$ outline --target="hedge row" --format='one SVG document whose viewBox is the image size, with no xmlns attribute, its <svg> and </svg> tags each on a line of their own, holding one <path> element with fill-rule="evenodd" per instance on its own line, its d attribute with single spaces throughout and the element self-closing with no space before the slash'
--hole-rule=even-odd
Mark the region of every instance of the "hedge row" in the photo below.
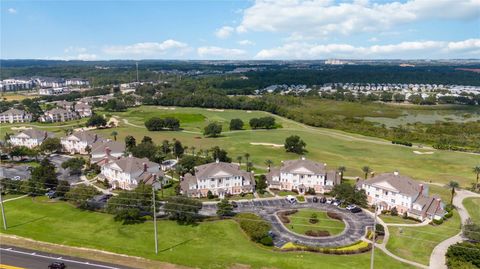
<svg viewBox="0 0 480 269">
<path fill-rule="evenodd" d="M 296 213 L 299 211 L 294 209 L 294 210 L 283 211 L 278 213 L 278 216 L 282 223 L 286 224 L 290 223 L 290 218 L 289 220 L 288 215 L 291 215 Z"/>
<path fill-rule="evenodd" d="M 322 253 L 329 254 L 341 255 L 352 254 L 357 254 L 367 252 L 371 250 L 372 246 L 371 244 L 363 241 L 359 241 L 349 245 L 345 246 L 336 248 L 323 248 L 298 245 L 290 242 L 281 247 L 282 251 L 305 251 Z"/>
</svg>

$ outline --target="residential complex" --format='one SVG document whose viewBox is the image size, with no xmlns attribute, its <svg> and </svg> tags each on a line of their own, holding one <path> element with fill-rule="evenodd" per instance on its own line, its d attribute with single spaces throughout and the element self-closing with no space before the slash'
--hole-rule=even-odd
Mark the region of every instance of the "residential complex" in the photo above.
<svg viewBox="0 0 480 269">
<path fill-rule="evenodd" d="M 407 213 L 407 215 L 418 219 L 422 221 L 426 219 L 440 219 L 445 215 L 444 205 L 438 196 L 428 197 L 428 186 L 420 183 L 406 176 L 401 175 L 397 172 L 393 173 L 387 173 L 378 175 L 368 180 L 357 182 L 357 188 L 365 190 L 369 205 L 378 205 L 378 210 L 391 210 L 394 208 L 401 214 Z"/>
<path fill-rule="evenodd" d="M 8 110 L 1 113 L 0 114 L 0 123 L 14 123 L 25 122 L 29 122 L 33 119 L 31 114 L 19 109 L 12 108 Z"/>
<path fill-rule="evenodd" d="M 27 129 L 15 135 L 11 136 L 9 142 L 14 146 L 24 146 L 30 148 L 34 148 L 41 145 L 45 139 L 54 137 L 56 136 L 52 133 L 35 129 Z"/>
<path fill-rule="evenodd" d="M 39 119 L 42 122 L 64 122 L 66 121 L 78 119 L 78 115 L 74 112 L 61 108 L 55 108 L 45 112 Z"/>
<path fill-rule="evenodd" d="M 114 141 L 110 140 L 102 140 L 97 141 L 92 144 L 91 149 L 91 157 L 90 161 L 95 164 L 102 165 L 111 161 L 119 158 L 123 156 L 125 151 L 125 147 L 124 143 Z"/>
<path fill-rule="evenodd" d="M 102 142 L 103 138 L 100 137 L 96 134 L 88 132 L 82 131 L 78 131 L 80 132 L 75 132 L 70 135 L 66 137 L 61 138 L 61 142 L 64 151 L 73 154 L 88 154 L 91 149 L 96 142 Z"/>
<path fill-rule="evenodd" d="M 226 195 L 230 195 L 253 192 L 255 189 L 255 180 L 253 174 L 243 170 L 241 170 L 239 165 L 225 162 L 220 162 L 218 161 L 198 166 L 194 168 L 195 172 L 194 175 L 189 173 L 184 176 L 181 183 L 181 191 L 188 196 L 193 197 L 206 197 L 209 190 L 213 195 L 217 195 L 220 197 L 225 197 Z"/>
<path fill-rule="evenodd" d="M 277 168 L 273 168 L 267 175 L 267 181 L 270 189 L 274 189 L 294 191 L 298 191 L 300 193 L 306 193 L 310 188 L 314 189 L 316 193 L 324 193 L 330 191 L 333 187 L 335 185 L 340 183 L 340 177 L 335 170 L 327 171 L 327 165 L 302 158 L 298 160 L 293 160 L 283 161 L 281 166 Z"/>
<path fill-rule="evenodd" d="M 159 164 L 150 161 L 146 158 L 124 157 L 103 165 L 101 169 L 101 176 L 108 180 L 109 183 L 115 188 L 119 188 L 129 190 L 136 188 L 138 184 L 143 183 L 152 185 L 152 184 L 156 183 L 158 188 L 169 182 L 165 179 Z"/>
</svg>

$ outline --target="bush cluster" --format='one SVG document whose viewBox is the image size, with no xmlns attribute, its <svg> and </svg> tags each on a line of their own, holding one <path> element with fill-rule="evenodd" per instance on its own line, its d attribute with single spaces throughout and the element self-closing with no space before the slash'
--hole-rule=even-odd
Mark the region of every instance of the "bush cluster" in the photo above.
<svg viewBox="0 0 480 269">
<path fill-rule="evenodd" d="M 290 218 L 289 220 L 288 216 L 294 214 L 298 212 L 299 211 L 295 209 L 293 210 L 283 211 L 278 213 L 278 217 L 279 217 L 282 223 L 286 224 L 290 223 Z"/>
<path fill-rule="evenodd" d="M 264 245 L 269 246 L 273 245 L 273 239 L 269 236 L 268 232 L 270 231 L 271 227 L 270 223 L 266 222 L 260 217 L 252 213 L 241 213 L 236 215 L 235 219 L 239 222 L 240 226 L 245 233 L 249 236 L 251 240 L 260 243 Z"/>
<path fill-rule="evenodd" d="M 328 211 L 330 212 L 327 212 L 327 216 L 333 219 L 336 219 L 342 221 L 343 219 L 338 213 L 332 212 Z"/>
<path fill-rule="evenodd" d="M 156 117 L 155 117 L 148 119 L 145 123 L 146 128 L 150 131 L 159 131 L 167 129 L 170 130 L 178 130 L 180 126 L 180 124 L 179 120 L 175 118 L 169 117 L 164 118 L 164 119 Z"/>
<path fill-rule="evenodd" d="M 403 141 L 399 140 L 394 140 L 393 139 L 392 144 L 397 144 L 406 146 L 411 147 L 412 147 L 413 144 L 410 142 Z"/>
<path fill-rule="evenodd" d="M 443 219 L 438 219 L 440 220 L 434 219 L 433 218 L 432 223 L 436 225 L 441 225 L 443 223 Z"/>
<path fill-rule="evenodd" d="M 323 237 L 330 236 L 330 233 L 328 231 L 320 230 L 309 230 L 304 233 L 308 236 L 317 237 Z"/>
<path fill-rule="evenodd" d="M 349 245 L 345 246 L 336 248 L 324 248 L 305 246 L 301 245 L 297 245 L 291 242 L 284 245 L 282 248 L 283 251 L 306 251 L 323 253 L 328 254 L 345 255 L 350 254 L 354 254 L 363 253 L 371 250 L 371 244 L 363 241 L 359 241 Z"/>
<path fill-rule="evenodd" d="M 252 129 L 271 129 L 275 128 L 275 120 L 273 117 L 267 116 L 268 117 L 254 118 L 250 119 L 249 124 Z"/>
</svg>

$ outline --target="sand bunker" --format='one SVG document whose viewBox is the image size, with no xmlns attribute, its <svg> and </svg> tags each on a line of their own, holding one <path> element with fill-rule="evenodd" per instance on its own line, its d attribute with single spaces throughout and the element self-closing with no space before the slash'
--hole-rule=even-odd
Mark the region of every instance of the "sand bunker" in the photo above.
<svg viewBox="0 0 480 269">
<path fill-rule="evenodd" d="M 221 112 L 225 112 L 224 111 L 223 109 L 206 109 L 209 111 Z"/>
<path fill-rule="evenodd" d="M 174 110 L 177 108 L 173 107 L 158 107 L 158 109 L 169 110 Z"/>
<path fill-rule="evenodd" d="M 414 154 L 425 155 L 430 155 L 435 153 L 433 152 L 427 152 L 413 151 Z"/>
<path fill-rule="evenodd" d="M 248 110 L 250 111 L 245 111 L 248 113 L 252 113 L 252 111 Z"/>
<path fill-rule="evenodd" d="M 25 130 L 32 129 L 32 127 L 21 126 L 19 127 L 11 127 L 12 130 Z"/>
<path fill-rule="evenodd" d="M 281 144 L 265 143 L 256 143 L 252 142 L 249 144 L 254 145 L 269 146 L 276 148 L 280 147 L 284 147 L 285 146 Z"/>
</svg>

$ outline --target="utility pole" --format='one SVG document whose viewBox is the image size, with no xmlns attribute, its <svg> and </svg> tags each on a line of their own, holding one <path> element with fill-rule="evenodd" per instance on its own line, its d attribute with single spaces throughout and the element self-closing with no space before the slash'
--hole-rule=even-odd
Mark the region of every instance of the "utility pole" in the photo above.
<svg viewBox="0 0 480 269">
<path fill-rule="evenodd" d="M 377 203 L 375 203 L 374 219 L 373 234 L 372 248 L 371 257 L 371 263 L 370 268 L 373 269 L 374 269 L 374 252 L 375 248 L 376 232 L 377 214 Z"/>
<path fill-rule="evenodd" d="M 153 209 L 154 229 L 155 247 L 155 254 L 158 254 L 158 237 L 157 230 L 156 213 L 156 206 L 155 191 L 154 184 L 152 184 L 152 195 Z"/>
<path fill-rule="evenodd" d="M 5 213 L 4 208 L 3 201 L 2 197 L 3 187 L 0 187 L 0 204 L 1 210 L 3 221 L 4 230 L 7 230 L 7 222 Z"/>
<path fill-rule="evenodd" d="M 138 67 L 138 62 L 136 62 L 136 76 L 137 84 L 139 82 L 139 78 Z"/>
</svg>

